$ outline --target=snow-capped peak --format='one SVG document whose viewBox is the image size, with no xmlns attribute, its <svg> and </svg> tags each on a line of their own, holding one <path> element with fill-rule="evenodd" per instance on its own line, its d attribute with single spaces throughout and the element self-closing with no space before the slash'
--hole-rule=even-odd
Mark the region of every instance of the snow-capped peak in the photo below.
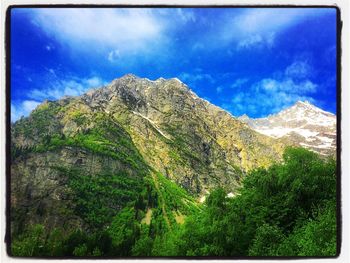
<svg viewBox="0 0 350 263">
<path fill-rule="evenodd" d="M 284 137 L 289 138 L 293 141 L 297 141 L 299 145 L 309 148 L 319 150 L 321 151 L 335 148 L 336 129 L 336 117 L 334 114 L 325 111 L 315 106 L 308 101 L 297 101 L 294 105 L 274 115 L 270 115 L 266 118 L 250 119 L 246 117 L 239 119 L 248 124 L 252 128 L 258 132 L 271 137 L 278 138 Z"/>
</svg>

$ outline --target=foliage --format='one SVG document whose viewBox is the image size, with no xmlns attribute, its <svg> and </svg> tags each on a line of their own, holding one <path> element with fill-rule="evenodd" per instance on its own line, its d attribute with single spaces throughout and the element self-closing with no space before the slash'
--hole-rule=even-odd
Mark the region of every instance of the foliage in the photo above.
<svg viewBox="0 0 350 263">
<path fill-rule="evenodd" d="M 189 194 L 186 190 L 168 179 L 159 173 L 155 174 L 156 179 L 156 183 L 159 184 L 158 190 L 163 202 L 165 203 L 169 213 L 172 211 L 179 211 L 186 214 L 198 210 L 198 207 L 195 203 L 195 199 L 191 196 Z"/>
<path fill-rule="evenodd" d="M 43 253 L 42 247 L 45 242 L 45 237 L 46 239 L 44 228 L 42 225 L 35 225 L 30 227 L 27 231 L 12 242 L 11 247 L 12 254 L 18 256 L 33 256 L 42 255 Z"/>
<path fill-rule="evenodd" d="M 52 167 L 55 169 L 68 176 L 68 186 L 72 189 L 74 194 L 75 214 L 83 219 L 86 224 L 91 228 L 96 229 L 100 229 L 111 223 L 112 219 L 116 214 L 119 209 L 130 202 L 135 202 L 142 186 L 142 177 L 132 177 L 122 173 L 118 174 L 98 174 L 92 175 L 84 173 L 77 169 L 69 169 L 61 167 Z"/>
<path fill-rule="evenodd" d="M 274 165 L 267 169 L 258 169 L 253 171 L 244 178 L 242 187 L 236 197 L 231 199 L 226 197 L 226 193 L 221 189 L 212 192 L 206 201 L 203 211 L 190 216 L 182 228 L 177 233 L 178 238 L 174 240 L 172 244 L 163 244 L 170 247 L 175 245 L 179 255 L 196 256 L 294 256 L 331 256 L 336 254 L 336 222 L 335 217 L 336 201 L 335 203 L 336 189 L 335 161 L 331 159 L 325 160 L 310 151 L 300 148 L 290 148 L 285 151 L 283 163 Z"/>
<path fill-rule="evenodd" d="M 316 154 L 301 148 L 290 148 L 285 151 L 283 162 L 265 169 L 261 168 L 250 172 L 243 180 L 242 186 L 233 198 L 228 198 L 226 192 L 222 189 L 213 190 L 201 208 L 197 207 L 193 198 L 183 189 L 160 174 L 152 171 L 152 176 L 131 178 L 123 174 L 108 174 L 90 175 L 71 170 L 57 169 L 69 174 L 69 184 L 75 192 L 76 212 L 89 227 L 68 232 L 58 229 L 47 231 L 40 225 L 30 227 L 21 235 L 15 237 L 11 245 L 13 254 L 19 256 L 52 255 L 85 256 L 260 256 L 336 256 L 336 160 L 321 158 Z M 172 211 L 178 211 L 187 215 L 184 224 L 176 224 Z M 148 209 L 152 209 L 152 216 L 149 226 L 141 221 Z"/>
<path fill-rule="evenodd" d="M 135 209 L 127 207 L 120 212 L 113 220 L 108 231 L 111 237 L 112 249 L 112 254 L 115 256 L 130 256 L 132 248 L 140 232 L 140 228 L 139 224 L 135 219 Z"/>
<path fill-rule="evenodd" d="M 71 118 L 76 121 L 80 128 L 76 130 L 74 134 L 67 136 L 61 132 L 61 128 L 59 123 L 54 121 L 49 121 L 50 119 L 55 120 L 56 118 L 54 114 L 62 110 L 59 106 L 50 102 L 53 106 L 48 109 L 46 107 L 37 109 L 31 114 L 30 119 L 27 118 L 19 120 L 12 128 L 12 132 L 13 136 L 24 135 L 27 139 L 31 138 L 37 142 L 24 147 L 20 147 L 13 144 L 11 146 L 11 155 L 12 159 L 31 152 L 41 152 L 52 151 L 67 146 L 87 149 L 92 152 L 99 155 L 108 156 L 120 161 L 128 165 L 132 168 L 144 174 L 148 168 L 129 135 L 122 126 L 113 120 L 113 117 L 103 113 L 96 113 L 92 116 L 84 114 L 78 111 L 71 113 Z M 94 119 L 94 125 L 88 128 L 82 128 L 88 125 L 90 119 Z M 45 127 L 43 123 L 51 123 L 49 127 Z"/>
</svg>

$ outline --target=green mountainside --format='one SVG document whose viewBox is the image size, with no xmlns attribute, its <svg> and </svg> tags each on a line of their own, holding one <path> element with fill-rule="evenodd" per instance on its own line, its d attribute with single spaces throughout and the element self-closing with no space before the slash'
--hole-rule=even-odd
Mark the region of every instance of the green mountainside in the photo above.
<svg viewBox="0 0 350 263">
<path fill-rule="evenodd" d="M 195 216 L 207 213 L 206 208 L 217 188 L 232 196 L 241 194 L 244 178 L 257 168 L 266 169 L 281 161 L 287 143 L 257 133 L 225 111 L 198 97 L 184 84 L 176 79 L 150 81 L 129 74 L 100 89 L 92 90 L 78 97 L 66 97 L 56 101 L 47 101 L 38 106 L 28 118 L 22 118 L 11 126 L 11 218 L 12 254 L 19 256 L 130 256 L 171 255 L 171 248 L 179 249 L 177 239 Z M 182 246 L 177 255 L 220 255 L 220 251 L 204 252 L 200 249 L 186 252 Z M 321 166 L 324 161 L 317 159 Z M 208 200 L 202 205 L 205 196 Z"/>
</svg>

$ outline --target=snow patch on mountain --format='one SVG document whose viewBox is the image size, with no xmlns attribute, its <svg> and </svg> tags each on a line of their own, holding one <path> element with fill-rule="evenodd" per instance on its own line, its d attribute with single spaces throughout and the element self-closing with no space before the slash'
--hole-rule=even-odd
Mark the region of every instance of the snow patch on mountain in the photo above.
<svg viewBox="0 0 350 263">
<path fill-rule="evenodd" d="M 160 129 L 155 123 L 155 122 L 150 119 L 147 117 L 138 112 L 132 111 L 132 113 L 141 117 L 149 122 L 162 136 L 169 140 L 170 140 L 170 137 L 168 136 L 161 130 Z"/>
<path fill-rule="evenodd" d="M 336 143 L 336 116 L 317 107 L 306 101 L 305 102 L 299 101 L 294 105 L 276 114 L 264 118 L 252 119 L 245 115 L 239 117 L 240 120 L 246 123 L 257 132 L 275 138 L 286 138 L 304 147 L 306 147 L 321 153 L 322 154 L 326 154 L 326 150 L 334 150 Z"/>
</svg>

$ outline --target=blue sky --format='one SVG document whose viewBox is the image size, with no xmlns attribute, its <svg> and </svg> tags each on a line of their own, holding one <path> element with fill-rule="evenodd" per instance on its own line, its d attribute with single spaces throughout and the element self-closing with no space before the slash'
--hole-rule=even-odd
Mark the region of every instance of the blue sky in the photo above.
<svg viewBox="0 0 350 263">
<path fill-rule="evenodd" d="M 26 116 L 40 103 L 46 99 L 55 100 L 65 95 L 78 95 L 93 87 L 98 87 L 129 73 L 150 79 L 178 77 L 200 96 L 230 112 L 236 117 L 245 113 L 251 117 L 263 117 L 281 110 L 292 105 L 299 100 L 307 100 L 325 110 L 335 113 L 336 109 L 336 10 L 331 8 L 324 9 L 300 8 L 146 8 L 123 9 L 59 8 L 35 8 L 31 9 L 17 8 L 11 10 L 11 117 L 13 122 L 22 116 Z"/>
</svg>

